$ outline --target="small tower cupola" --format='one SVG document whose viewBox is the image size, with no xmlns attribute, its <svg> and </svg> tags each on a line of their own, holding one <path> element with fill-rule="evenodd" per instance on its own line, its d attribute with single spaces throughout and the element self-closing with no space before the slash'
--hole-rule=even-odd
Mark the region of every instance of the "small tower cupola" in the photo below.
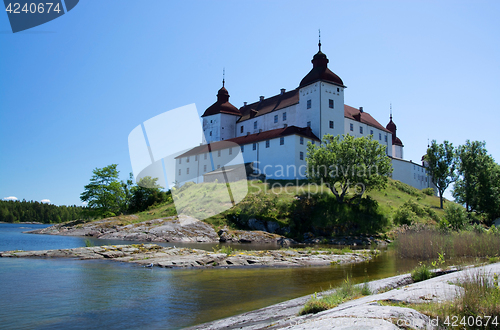
<svg viewBox="0 0 500 330">
<path fill-rule="evenodd" d="M 395 145 L 399 146 L 403 146 L 403 145 L 402 141 L 398 138 L 396 134 L 397 128 L 396 124 L 393 122 L 392 117 L 392 105 L 391 108 L 390 120 L 386 127 L 386 129 L 390 131 L 392 134 L 392 144 Z"/>
<path fill-rule="evenodd" d="M 300 83 L 299 87 L 303 87 L 310 84 L 320 80 L 328 82 L 343 87 L 345 87 L 341 78 L 331 71 L 327 66 L 329 61 L 326 55 L 321 50 L 321 43 L 319 40 L 318 46 L 319 50 L 313 57 L 312 61 L 313 67 L 311 71 L 304 77 Z"/>
</svg>

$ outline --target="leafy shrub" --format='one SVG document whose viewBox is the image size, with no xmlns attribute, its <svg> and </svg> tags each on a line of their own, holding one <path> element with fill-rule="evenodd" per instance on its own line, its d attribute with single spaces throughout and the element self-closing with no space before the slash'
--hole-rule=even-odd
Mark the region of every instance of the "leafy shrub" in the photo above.
<svg viewBox="0 0 500 330">
<path fill-rule="evenodd" d="M 426 280 L 431 278 L 433 274 L 432 274 L 430 270 L 426 264 L 421 264 L 415 268 L 411 273 L 411 276 L 414 282 L 417 282 Z"/>
<path fill-rule="evenodd" d="M 458 205 L 454 204 L 449 204 L 447 208 L 445 210 L 445 214 L 444 218 L 447 220 L 453 230 L 459 230 L 465 227 L 468 223 L 468 219 L 466 214 L 464 208 Z"/>
<path fill-rule="evenodd" d="M 434 189 L 432 188 L 426 188 L 421 191 L 426 195 L 430 196 L 434 196 L 435 194 Z"/>
<path fill-rule="evenodd" d="M 403 205 L 396 211 L 393 217 L 393 220 L 394 224 L 399 225 L 410 225 L 416 222 L 417 216 L 412 210 L 407 208 Z"/>
<path fill-rule="evenodd" d="M 413 196 L 417 197 L 421 195 L 421 191 L 411 186 L 406 184 L 399 181 L 391 181 L 394 186 L 399 190 Z"/>
</svg>

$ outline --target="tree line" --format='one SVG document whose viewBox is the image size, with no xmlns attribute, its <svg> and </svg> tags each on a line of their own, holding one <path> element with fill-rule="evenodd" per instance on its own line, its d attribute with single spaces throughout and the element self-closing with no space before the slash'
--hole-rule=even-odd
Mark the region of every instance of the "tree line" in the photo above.
<svg viewBox="0 0 500 330">
<path fill-rule="evenodd" d="M 158 178 L 145 177 L 141 178 L 136 184 L 133 184 L 133 177 L 131 172 L 129 179 L 125 182 L 119 180 L 119 172 L 117 169 L 117 164 L 112 164 L 103 168 L 97 168 L 93 170 L 93 174 L 89 183 L 84 188 L 84 192 L 80 195 L 80 199 L 87 204 L 84 210 L 85 216 L 93 218 L 100 218 L 116 216 L 122 214 L 128 214 L 140 212 L 171 200 L 171 196 L 170 191 L 166 192 L 161 190 L 162 188 L 157 182 Z"/>
<path fill-rule="evenodd" d="M 432 177 L 432 181 L 437 187 L 441 202 L 441 208 L 443 208 L 443 194 L 450 184 L 454 183 L 452 194 L 456 202 L 463 205 L 468 213 L 474 213 L 486 216 L 490 222 L 500 217 L 500 165 L 495 162 L 492 156 L 487 153 L 485 142 L 467 140 L 465 144 L 455 147 L 448 140 L 439 145 L 434 139 L 427 151 L 425 158 L 429 172 Z"/>
<path fill-rule="evenodd" d="M 36 201 L 2 201 L 0 203 L 0 221 L 12 223 L 17 222 L 29 222 L 52 223 L 58 223 L 72 220 L 81 219 L 83 208 L 75 205 L 71 206 L 58 206 L 51 204 L 47 204 Z"/>
</svg>

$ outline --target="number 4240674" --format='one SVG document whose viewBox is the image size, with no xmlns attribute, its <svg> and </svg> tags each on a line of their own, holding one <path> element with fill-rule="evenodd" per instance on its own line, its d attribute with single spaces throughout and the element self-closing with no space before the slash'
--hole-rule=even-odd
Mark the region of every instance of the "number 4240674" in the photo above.
<svg viewBox="0 0 500 330">
<path fill-rule="evenodd" d="M 10 13 L 14 13 L 14 14 L 23 12 L 26 13 L 34 13 L 32 14 L 38 13 L 40 14 L 45 13 L 49 13 L 52 11 L 59 13 L 61 10 L 58 2 L 55 7 L 53 3 L 25 3 L 23 7 L 18 3 L 9 3 L 7 7 L 6 6 L 6 11 Z"/>
</svg>

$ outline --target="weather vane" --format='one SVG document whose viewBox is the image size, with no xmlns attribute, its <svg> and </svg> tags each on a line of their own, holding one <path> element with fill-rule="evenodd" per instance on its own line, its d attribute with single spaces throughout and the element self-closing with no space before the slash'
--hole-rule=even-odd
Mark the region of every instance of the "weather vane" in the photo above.
<svg viewBox="0 0 500 330">
<path fill-rule="evenodd" d="M 318 29 L 319 35 L 319 41 L 318 45 L 319 47 L 319 51 L 321 51 L 321 36 L 320 29 Z"/>
</svg>

